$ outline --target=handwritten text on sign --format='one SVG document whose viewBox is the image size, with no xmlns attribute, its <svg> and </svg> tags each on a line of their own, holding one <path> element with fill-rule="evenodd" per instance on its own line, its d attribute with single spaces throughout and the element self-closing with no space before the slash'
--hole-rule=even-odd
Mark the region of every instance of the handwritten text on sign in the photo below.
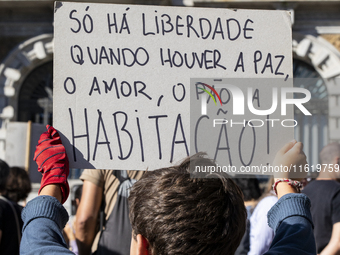
<svg viewBox="0 0 340 255">
<path fill-rule="evenodd" d="M 54 106 L 54 125 L 60 132 L 68 153 L 71 167 L 84 168 L 133 169 L 154 169 L 175 163 L 190 153 L 190 78 L 196 77 L 209 78 L 284 78 L 291 77 L 291 38 L 290 17 L 288 13 L 283 11 L 261 11 L 170 7 L 57 2 L 55 10 Z M 291 133 L 284 131 L 283 138 L 291 139 Z"/>
</svg>

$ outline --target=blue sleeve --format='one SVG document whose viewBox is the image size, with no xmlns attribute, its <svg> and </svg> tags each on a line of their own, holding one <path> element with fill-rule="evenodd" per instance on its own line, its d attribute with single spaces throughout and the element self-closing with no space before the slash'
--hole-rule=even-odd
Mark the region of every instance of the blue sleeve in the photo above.
<svg viewBox="0 0 340 255">
<path fill-rule="evenodd" d="M 313 225 L 310 210 L 310 200 L 306 195 L 293 193 L 281 197 L 268 213 L 268 222 L 270 227 L 274 229 L 275 235 L 272 244 L 266 255 L 275 254 L 296 254 L 303 255 L 316 254 L 316 249 L 315 240 L 313 232 Z"/>
<path fill-rule="evenodd" d="M 23 230 L 23 234 L 20 247 L 20 254 L 23 255 L 56 254 L 74 254 L 68 249 L 62 234 L 62 230 L 68 220 L 68 215 L 65 209 L 62 205 L 56 198 L 49 196 L 39 196 L 29 202 L 22 212 L 22 218 L 24 223 Z"/>
</svg>

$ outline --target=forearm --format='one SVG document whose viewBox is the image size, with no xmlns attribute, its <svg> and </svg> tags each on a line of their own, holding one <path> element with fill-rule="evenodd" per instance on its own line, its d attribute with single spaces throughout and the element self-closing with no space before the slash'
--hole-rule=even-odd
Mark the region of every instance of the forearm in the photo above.
<svg viewBox="0 0 340 255">
<path fill-rule="evenodd" d="M 338 242 L 334 242 L 330 241 L 326 247 L 324 248 L 320 254 L 321 255 L 340 255 L 340 244 Z"/>
<path fill-rule="evenodd" d="M 24 223 L 23 230 L 23 234 L 20 247 L 20 254 L 24 255 L 47 254 L 72 254 L 68 249 L 66 244 L 63 238 L 62 231 L 68 219 L 68 215 L 62 204 L 50 195 L 46 196 L 40 196 L 30 201 L 23 210 L 22 217 Z M 54 193 L 48 193 L 52 195 Z"/>
<path fill-rule="evenodd" d="M 91 253 L 91 251 L 93 240 L 94 239 L 90 240 L 85 238 L 84 240 L 79 239 L 81 238 L 76 237 L 77 247 L 78 245 L 78 251 L 79 255 L 90 255 Z"/>
<path fill-rule="evenodd" d="M 333 224 L 332 230 L 332 234 L 329 242 L 325 248 L 324 248 L 320 254 L 321 255 L 327 255 L 340 254 L 340 222 L 335 222 L 337 223 Z M 336 207 L 335 205 L 334 209 Z"/>
<path fill-rule="evenodd" d="M 98 216 L 102 200 L 103 188 L 89 181 L 85 180 L 83 186 L 82 197 L 77 211 L 75 229 L 79 253 L 81 255 L 87 255 L 91 254 L 91 249 L 93 241 L 96 235 L 96 229 Z"/>
<path fill-rule="evenodd" d="M 279 201 L 272 207 L 268 214 L 268 220 L 270 227 L 274 229 L 275 233 L 275 236 L 271 247 L 267 254 L 279 254 L 277 253 L 286 254 L 316 254 L 315 239 L 314 240 L 312 220 L 310 209 L 310 201 L 306 195 L 302 194 L 288 194 L 285 196 L 281 197 Z"/>
<path fill-rule="evenodd" d="M 77 217 L 76 220 L 76 235 L 75 235 L 77 243 L 79 254 L 80 255 L 87 255 L 91 254 L 91 249 L 94 238 L 95 238 L 95 234 L 97 218 L 91 217 L 88 218 L 83 220 L 81 217 Z"/>
<path fill-rule="evenodd" d="M 315 239 L 313 233 L 313 227 L 312 218 L 310 210 L 310 200 L 305 194 L 294 194 L 299 192 L 299 187 L 294 187 L 285 182 L 277 182 L 276 191 L 279 199 L 277 203 L 272 207 L 268 213 L 268 225 L 274 230 L 275 236 L 270 249 L 267 254 L 316 254 Z M 303 151 L 303 145 L 293 140 L 292 142 L 288 143 L 276 154 L 273 165 L 280 166 L 280 165 L 287 166 L 295 165 L 298 166 L 303 166 L 307 164 L 306 157 Z M 299 174 L 282 172 L 280 178 L 303 178 L 303 176 Z M 291 185 L 295 185 L 294 183 L 290 183 Z"/>
<path fill-rule="evenodd" d="M 276 190 L 278 198 L 279 199 L 283 196 L 290 193 L 297 193 L 297 190 L 293 187 L 288 184 L 289 183 L 283 182 L 281 182 L 277 184 Z"/>
<path fill-rule="evenodd" d="M 279 227 L 273 240 L 272 245 L 266 255 L 288 254 L 311 255 L 316 254 L 315 240 L 314 238 L 312 226 L 308 219 L 304 217 L 300 216 L 292 216 L 284 220 L 283 220 Z"/>
<path fill-rule="evenodd" d="M 46 186 L 41 190 L 39 195 L 46 195 L 54 197 L 60 202 L 62 201 L 62 197 L 61 192 L 60 185 L 56 184 L 50 184 Z"/>
</svg>

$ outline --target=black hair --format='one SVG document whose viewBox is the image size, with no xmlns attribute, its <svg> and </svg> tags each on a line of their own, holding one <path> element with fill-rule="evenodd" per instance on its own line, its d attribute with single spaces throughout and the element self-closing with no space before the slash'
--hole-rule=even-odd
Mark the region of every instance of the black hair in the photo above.
<svg viewBox="0 0 340 255">
<path fill-rule="evenodd" d="M 0 192 L 1 192 L 5 191 L 6 187 L 6 184 L 9 173 L 9 168 L 8 164 L 4 161 L 0 159 Z"/>
<path fill-rule="evenodd" d="M 244 196 L 244 199 L 245 201 L 256 200 L 261 196 L 261 191 L 259 186 L 259 182 L 257 178 L 252 178 L 246 177 L 248 178 L 234 178 L 234 180 L 241 190 Z"/>
</svg>

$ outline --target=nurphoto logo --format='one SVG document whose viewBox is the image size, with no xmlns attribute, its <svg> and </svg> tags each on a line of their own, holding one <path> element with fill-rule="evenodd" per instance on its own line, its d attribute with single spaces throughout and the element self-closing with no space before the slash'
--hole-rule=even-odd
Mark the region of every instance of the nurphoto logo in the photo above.
<svg viewBox="0 0 340 255">
<path fill-rule="evenodd" d="M 281 115 L 285 116 L 287 113 L 286 109 L 288 104 L 295 105 L 305 115 L 310 115 L 312 114 L 302 105 L 307 102 L 311 99 L 311 95 L 310 91 L 304 88 L 290 87 L 280 87 L 281 97 L 278 96 L 278 87 L 272 87 L 272 106 L 268 109 L 260 110 L 255 108 L 253 104 L 254 92 L 252 87 L 247 87 L 247 104 L 249 111 L 255 115 L 259 115 L 264 116 L 269 115 L 275 112 L 278 106 L 278 102 L 280 98 L 281 104 Z M 202 82 L 197 82 L 196 85 L 197 89 L 200 89 L 204 93 L 208 94 L 212 99 L 217 106 L 217 103 L 214 94 L 218 99 L 220 104 L 223 108 L 222 98 L 224 90 L 228 90 L 227 91 L 229 98 L 226 103 L 228 103 L 230 99 L 230 93 L 233 99 L 232 112 L 233 115 L 244 115 L 245 109 L 245 96 L 242 90 L 237 86 L 230 84 L 219 84 L 214 87 Z M 207 98 L 204 94 L 201 97 L 201 114 L 206 116 L 207 112 Z M 303 98 L 289 98 L 286 96 L 290 93 L 301 93 L 306 96 Z M 217 91 L 216 88 L 220 90 L 220 95 Z M 210 89 L 210 92 L 206 89 Z"/>
</svg>

